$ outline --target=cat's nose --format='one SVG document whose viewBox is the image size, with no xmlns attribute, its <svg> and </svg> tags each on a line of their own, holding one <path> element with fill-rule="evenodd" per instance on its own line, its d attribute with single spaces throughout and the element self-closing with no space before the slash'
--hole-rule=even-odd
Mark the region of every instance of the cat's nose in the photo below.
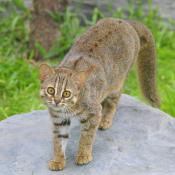
<svg viewBox="0 0 175 175">
<path fill-rule="evenodd" d="M 61 99 L 60 101 L 60 98 L 54 98 L 54 101 L 56 105 L 60 103 Z"/>
</svg>

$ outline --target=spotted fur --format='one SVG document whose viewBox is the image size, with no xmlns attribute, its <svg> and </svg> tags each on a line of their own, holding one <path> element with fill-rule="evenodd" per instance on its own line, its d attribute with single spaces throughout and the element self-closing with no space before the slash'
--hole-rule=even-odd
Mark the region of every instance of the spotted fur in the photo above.
<svg viewBox="0 0 175 175">
<path fill-rule="evenodd" d="M 155 44 L 151 33 L 145 26 L 139 23 L 127 21 L 119 19 L 107 18 L 99 21 L 96 25 L 92 27 L 76 41 L 61 63 L 56 68 L 52 68 L 46 64 L 41 64 L 40 69 L 41 90 L 40 94 L 44 101 L 48 107 L 53 123 L 54 158 L 49 164 L 50 170 L 60 170 L 64 168 L 65 164 L 65 151 L 68 139 L 70 136 L 69 131 L 71 123 L 71 119 L 75 117 L 79 119 L 81 124 L 81 133 L 78 151 L 76 157 L 76 164 L 85 164 L 89 162 L 93 159 L 92 153 L 92 149 L 95 138 L 97 128 L 102 129 L 107 129 L 112 125 L 112 121 L 120 96 L 124 82 L 131 67 L 136 59 L 138 62 L 139 78 L 144 95 L 148 98 L 151 104 L 155 106 L 159 104 L 159 100 L 156 92 L 155 63 Z M 54 94 L 48 94 L 47 89 L 50 87 L 54 88 Z M 66 99 L 63 94 L 65 91 L 69 91 L 68 96 Z"/>
</svg>

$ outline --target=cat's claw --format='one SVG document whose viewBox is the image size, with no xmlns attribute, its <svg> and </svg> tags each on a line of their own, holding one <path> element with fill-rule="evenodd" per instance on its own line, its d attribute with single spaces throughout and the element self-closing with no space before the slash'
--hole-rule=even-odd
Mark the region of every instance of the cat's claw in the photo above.
<svg viewBox="0 0 175 175">
<path fill-rule="evenodd" d="M 48 165 L 50 170 L 55 171 L 63 170 L 65 166 L 65 160 L 63 161 L 57 161 L 51 160 Z"/>
<path fill-rule="evenodd" d="M 81 165 L 86 164 L 93 160 L 93 158 L 91 154 L 78 154 L 76 157 L 76 161 L 75 159 L 76 163 L 76 164 Z"/>
<path fill-rule="evenodd" d="M 103 117 L 98 128 L 101 130 L 105 130 L 111 127 L 112 123 L 112 121 L 111 120 L 103 119 Z"/>
</svg>

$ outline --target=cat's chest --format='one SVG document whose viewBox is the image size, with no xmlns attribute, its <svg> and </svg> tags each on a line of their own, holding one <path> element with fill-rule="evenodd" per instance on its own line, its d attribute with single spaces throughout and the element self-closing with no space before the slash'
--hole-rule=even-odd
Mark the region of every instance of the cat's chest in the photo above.
<svg viewBox="0 0 175 175">
<path fill-rule="evenodd" d="M 62 122 L 60 121 L 67 119 L 65 120 L 69 119 L 71 120 L 73 118 L 77 118 L 78 120 L 82 120 L 86 119 L 86 115 L 84 115 L 84 113 L 80 110 L 78 110 L 71 112 L 67 110 L 61 110 L 55 111 L 57 110 L 51 110 L 53 111 L 49 111 L 51 112 L 52 120 L 54 122 Z"/>
<path fill-rule="evenodd" d="M 58 118 L 70 118 L 74 116 L 73 112 L 68 111 L 66 110 L 62 110 L 56 111 L 52 110 L 51 113 L 53 117 Z"/>
</svg>

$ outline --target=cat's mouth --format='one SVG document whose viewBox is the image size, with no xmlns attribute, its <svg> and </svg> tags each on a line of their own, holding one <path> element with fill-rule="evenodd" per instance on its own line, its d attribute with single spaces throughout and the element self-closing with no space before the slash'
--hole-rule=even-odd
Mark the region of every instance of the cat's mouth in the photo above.
<svg viewBox="0 0 175 175">
<path fill-rule="evenodd" d="M 67 108 L 67 104 L 63 103 L 48 103 L 48 106 L 53 109 L 59 110 L 65 108 Z"/>
</svg>

